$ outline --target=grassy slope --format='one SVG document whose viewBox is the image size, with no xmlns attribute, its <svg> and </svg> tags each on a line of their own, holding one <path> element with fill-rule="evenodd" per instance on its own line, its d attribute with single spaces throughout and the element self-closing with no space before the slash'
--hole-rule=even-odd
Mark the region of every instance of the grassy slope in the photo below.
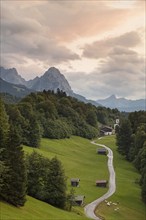
<svg viewBox="0 0 146 220">
<path fill-rule="evenodd" d="M 57 140 L 42 139 L 40 149 L 34 149 L 50 159 L 56 155 L 62 162 L 65 169 L 66 176 L 68 177 L 68 192 L 71 188 L 70 183 L 70 178 L 75 177 L 79 177 L 81 181 L 80 182 L 80 187 L 75 188 L 75 194 L 86 195 L 85 203 L 88 203 L 99 197 L 104 194 L 107 189 L 96 188 L 95 184 L 95 180 L 99 178 L 103 179 L 108 178 L 108 172 L 106 163 L 107 159 L 104 155 L 99 157 L 96 153 L 96 146 L 91 144 L 88 140 L 78 137 L 72 137 L 71 139 Z M 1 206 L 2 216 L 2 220 L 7 219 L 14 220 L 14 217 L 19 220 L 20 219 L 24 219 L 29 220 L 34 219 L 45 219 L 45 220 L 49 219 L 53 220 L 58 219 L 68 219 L 66 220 L 75 219 L 88 219 L 85 217 L 80 217 L 74 213 L 69 213 L 55 208 L 32 198 L 28 196 L 28 201 L 24 207 L 20 209 L 18 209 L 4 203 Z M 74 212 L 84 215 L 83 208 L 75 207 Z M 29 153 L 33 151 L 33 148 L 27 147 L 25 145 L 24 150 Z"/>
<path fill-rule="evenodd" d="M 107 137 L 96 142 L 104 144 L 108 146 L 113 150 L 114 154 L 114 165 L 116 173 L 116 181 L 117 187 L 116 192 L 113 196 L 108 199 L 108 201 L 117 202 L 119 202 L 118 206 L 112 205 L 109 208 L 104 201 L 99 207 L 97 211 L 98 214 L 102 216 L 107 220 L 145 220 L 146 218 L 146 209 L 145 204 L 141 202 L 140 195 L 141 190 L 140 189 L 139 185 L 135 183 L 135 180 L 140 177 L 133 165 L 125 160 L 123 156 L 119 155 L 116 149 L 114 137 Z M 117 207 L 119 207 L 118 211 L 113 210 Z"/>
<path fill-rule="evenodd" d="M 105 193 L 106 189 L 101 189 L 96 187 L 95 184 L 96 179 L 100 178 L 103 179 L 108 178 L 108 174 L 107 163 L 106 165 L 107 158 L 104 156 L 98 157 L 96 153 L 96 149 L 97 147 L 90 143 L 90 141 L 86 139 L 78 137 L 72 137 L 71 139 L 55 140 L 46 139 L 42 139 L 41 145 L 41 149 L 35 149 L 46 157 L 51 158 L 57 155 L 57 158 L 61 160 L 65 169 L 65 173 L 68 179 L 68 190 L 70 191 L 71 188 L 70 183 L 70 178 L 80 178 L 80 187 L 76 188 L 74 188 L 76 193 L 82 195 L 82 194 L 86 196 L 85 203 L 88 203 L 92 201 L 101 195 Z M 29 153 L 30 151 L 31 153 L 33 149 L 29 147 L 24 147 L 25 151 Z"/>
<path fill-rule="evenodd" d="M 50 204 L 45 203 L 28 196 L 27 199 L 27 201 L 24 207 L 18 208 L 17 208 L 6 203 L 0 203 L 0 219 L 3 220 L 87 220 L 87 218 L 83 217 L 72 212 L 68 212 L 61 210 L 49 205 Z"/>
<path fill-rule="evenodd" d="M 107 166 L 106 162 L 107 160 L 105 156 L 100 156 L 96 154 L 96 146 L 92 145 L 88 140 L 78 137 L 72 137 L 71 139 L 59 140 L 54 140 L 42 139 L 41 148 L 36 150 L 45 156 L 51 158 L 56 155 L 62 162 L 64 166 L 66 174 L 68 178 L 68 189 L 71 190 L 70 183 L 70 177 L 79 177 L 81 180 L 79 188 L 75 188 L 76 194 L 83 194 L 86 196 L 85 203 L 88 203 L 99 197 L 105 193 L 106 189 L 95 188 L 95 180 L 99 178 L 104 179 L 108 178 Z M 140 190 L 139 186 L 135 184 L 135 179 L 140 177 L 137 172 L 132 165 L 123 159 L 122 156 L 117 153 L 115 144 L 114 143 L 115 141 L 113 137 L 107 137 L 102 140 L 97 141 L 100 143 L 103 143 L 112 148 L 114 152 L 114 163 L 116 174 L 117 192 L 108 200 L 114 202 L 119 202 L 119 211 L 114 211 L 115 206 L 114 205 L 107 207 L 105 203 L 101 204 L 99 209 L 98 214 L 102 215 L 107 220 L 145 220 L 145 208 L 143 204 L 140 199 Z M 24 207 L 20 209 L 14 207 L 3 203 L 1 205 L 1 220 L 15 220 L 13 219 L 38 220 L 42 219 L 49 220 L 65 220 L 88 219 L 78 215 L 74 213 L 69 213 L 55 208 L 47 204 L 29 197 L 28 196 L 28 201 Z M 32 152 L 33 149 L 25 146 L 24 148 L 27 153 Z M 75 212 L 83 213 L 83 208 L 75 208 Z"/>
</svg>

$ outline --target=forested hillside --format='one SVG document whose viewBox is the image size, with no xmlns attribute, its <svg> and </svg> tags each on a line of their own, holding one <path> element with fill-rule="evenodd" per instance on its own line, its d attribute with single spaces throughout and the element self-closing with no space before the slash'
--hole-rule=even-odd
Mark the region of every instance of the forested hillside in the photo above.
<svg viewBox="0 0 146 220">
<path fill-rule="evenodd" d="M 68 138 L 72 135 L 76 135 L 90 139 L 97 137 L 99 133 L 99 123 L 113 126 L 116 118 L 120 116 L 119 110 L 115 109 L 113 110 L 102 107 L 96 107 L 91 104 L 86 104 L 77 100 L 77 99 L 66 95 L 66 93 L 59 90 L 55 93 L 52 91 L 45 91 L 36 93 L 32 93 L 26 97 L 16 104 L 6 104 L 6 111 L 9 117 L 9 121 L 16 129 L 19 134 L 22 144 L 35 147 L 39 147 L 41 137 L 60 139 L 64 138 Z"/>
<path fill-rule="evenodd" d="M 125 155 L 125 158 L 133 163 L 141 175 L 141 179 L 136 181 L 141 185 L 142 191 L 141 193 L 142 199 L 146 204 L 146 112 L 144 111 L 140 111 L 138 112 L 134 112 L 129 114 L 128 118 L 121 121 L 120 127 L 117 130 L 117 139 L 118 151 L 123 155 Z"/>
</svg>

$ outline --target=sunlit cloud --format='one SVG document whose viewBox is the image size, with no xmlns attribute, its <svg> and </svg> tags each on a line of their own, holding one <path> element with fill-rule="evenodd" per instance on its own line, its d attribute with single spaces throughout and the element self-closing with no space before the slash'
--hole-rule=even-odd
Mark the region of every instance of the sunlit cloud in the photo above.
<svg viewBox="0 0 146 220">
<path fill-rule="evenodd" d="M 114 0 L 106 1 L 102 0 L 94 1 L 88 1 L 82 0 L 78 1 L 48 0 L 29 1 L 25 0 L 20 1 L 10 0 L 1 1 L 1 65 L 8 68 L 15 67 L 24 78 L 29 79 L 42 74 L 51 66 L 55 66 L 63 71 L 75 91 L 84 95 L 88 98 L 99 98 L 111 93 L 120 93 L 128 97 L 143 97 L 142 87 L 138 86 L 136 82 L 143 86 L 143 78 L 145 71 L 143 60 L 145 53 L 144 47 L 145 41 L 145 1 L 133 0 Z M 122 84 L 118 84 L 119 88 L 113 86 L 120 78 Z M 128 86 L 127 82 L 129 75 L 133 86 Z M 107 73 L 109 77 L 103 77 Z"/>
</svg>

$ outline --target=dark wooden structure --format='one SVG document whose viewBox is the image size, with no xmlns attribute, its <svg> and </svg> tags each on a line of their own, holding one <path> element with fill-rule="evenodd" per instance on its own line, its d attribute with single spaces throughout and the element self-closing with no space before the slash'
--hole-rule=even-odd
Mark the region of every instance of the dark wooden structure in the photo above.
<svg viewBox="0 0 146 220">
<path fill-rule="evenodd" d="M 85 196 L 83 195 L 79 195 L 75 196 L 74 200 L 74 204 L 80 206 L 82 206 L 84 204 L 84 200 Z"/>
<path fill-rule="evenodd" d="M 96 180 L 96 186 L 99 187 L 106 187 L 108 182 L 107 180 Z"/>
<path fill-rule="evenodd" d="M 102 149 L 97 149 L 97 153 L 103 155 L 107 155 L 107 150 L 104 148 L 100 148 Z"/>
<path fill-rule="evenodd" d="M 71 186 L 76 187 L 80 186 L 79 185 L 80 179 L 78 178 L 72 178 L 71 181 Z"/>
</svg>

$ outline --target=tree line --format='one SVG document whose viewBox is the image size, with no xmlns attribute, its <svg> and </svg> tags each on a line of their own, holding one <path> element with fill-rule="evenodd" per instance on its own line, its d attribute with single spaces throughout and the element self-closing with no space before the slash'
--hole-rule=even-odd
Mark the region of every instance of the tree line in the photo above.
<svg viewBox="0 0 146 220">
<path fill-rule="evenodd" d="M 141 175 L 141 177 L 139 181 L 138 181 L 141 187 L 141 193 L 142 199 L 146 204 L 146 112 L 144 111 L 140 111 L 138 112 L 134 112 L 130 113 L 127 119 L 123 119 L 121 122 L 120 127 L 117 127 L 116 132 L 117 144 L 119 153 L 120 153 L 125 156 L 125 157 L 128 161 L 132 162 L 137 169 Z"/>
<path fill-rule="evenodd" d="M 67 199 L 68 197 L 66 193 L 66 178 L 64 170 L 60 161 L 55 157 L 50 160 L 46 158 L 34 151 L 31 155 L 24 155 L 23 149 L 21 145 L 21 138 L 15 126 L 9 123 L 9 119 L 5 109 L 4 105 L 0 99 L 0 111 L 3 117 L 0 117 L 0 136 L 1 140 L 0 145 L 0 151 L 1 155 L 0 162 L 0 199 L 5 201 L 17 207 L 24 206 L 26 199 L 27 194 L 33 197 L 46 202 L 54 206 L 61 208 L 66 208 L 68 201 Z"/>
<path fill-rule="evenodd" d="M 72 97 L 67 96 L 65 92 L 58 90 L 56 94 L 52 91 L 45 91 L 36 93 L 32 93 L 20 101 L 16 104 L 5 104 L 6 112 L 9 117 L 9 123 L 13 125 L 19 134 L 21 143 L 33 147 L 39 147 L 40 143 L 41 137 L 56 139 L 68 138 L 72 135 L 75 135 L 90 139 L 96 138 L 99 134 L 99 130 L 98 125 L 100 124 L 113 125 L 116 117 L 119 117 L 120 113 L 117 109 L 113 109 L 113 110 L 102 107 L 96 107 L 91 104 L 87 104 L 83 103 Z"/>
</svg>

